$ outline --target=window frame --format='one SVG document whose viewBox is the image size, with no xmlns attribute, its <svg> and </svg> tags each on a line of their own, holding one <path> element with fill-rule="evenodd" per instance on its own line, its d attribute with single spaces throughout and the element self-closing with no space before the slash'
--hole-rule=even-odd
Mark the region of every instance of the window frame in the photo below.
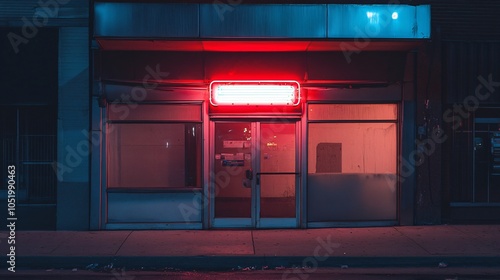
<svg viewBox="0 0 500 280">
<path fill-rule="evenodd" d="M 133 104 L 127 103 L 114 102 L 108 105 L 106 116 L 108 117 L 104 123 L 105 131 L 105 172 L 106 175 L 104 181 L 106 192 L 130 192 L 134 193 L 175 192 L 190 192 L 194 191 L 198 192 L 203 190 L 203 181 L 204 171 L 203 167 L 204 155 L 204 141 L 205 135 L 203 121 L 203 102 L 189 102 L 135 103 Z M 197 143 L 199 151 L 197 162 L 198 166 L 196 172 L 199 179 L 196 187 L 184 187 L 174 186 L 152 187 L 148 186 L 126 187 L 119 186 L 113 187 L 109 187 L 110 166 L 111 162 L 110 157 L 110 139 L 111 135 L 110 126 L 116 124 L 181 124 L 185 125 L 188 124 L 199 125 L 199 143 Z M 199 106 L 199 118 L 182 118 L 182 117 L 154 119 L 146 117 L 142 119 L 135 114 L 129 115 L 125 118 L 115 118 L 109 119 L 110 113 L 110 106 L 114 105 L 123 106 L 128 106 L 128 110 L 132 111 L 139 106 L 163 106 L 164 109 L 174 106 Z"/>
</svg>

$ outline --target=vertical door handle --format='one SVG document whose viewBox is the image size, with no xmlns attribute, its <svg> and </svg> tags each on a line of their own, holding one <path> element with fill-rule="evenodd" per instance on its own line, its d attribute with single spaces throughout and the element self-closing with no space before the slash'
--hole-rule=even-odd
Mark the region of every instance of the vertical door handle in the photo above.
<svg viewBox="0 0 500 280">
<path fill-rule="evenodd" d="M 248 180 L 252 180 L 253 178 L 253 171 L 250 169 L 249 169 L 245 171 L 246 173 L 245 172 L 246 177 Z"/>
</svg>

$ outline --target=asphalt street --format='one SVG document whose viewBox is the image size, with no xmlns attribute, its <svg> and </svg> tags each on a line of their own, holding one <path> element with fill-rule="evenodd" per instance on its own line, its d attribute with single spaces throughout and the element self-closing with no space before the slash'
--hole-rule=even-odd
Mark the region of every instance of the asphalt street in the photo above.
<svg viewBox="0 0 500 280">
<path fill-rule="evenodd" d="M 354 268 L 322 268 L 314 270 L 309 269 L 287 268 L 260 270 L 253 270 L 249 268 L 242 268 L 238 270 L 222 272 L 174 271 L 131 271 L 115 270 L 105 271 L 69 270 L 21 270 L 14 273 L 5 271 L 0 272 L 0 279 L 27 279 L 54 280 L 58 279 L 93 280 L 182 280 L 190 279 L 205 280 L 225 279 L 238 280 L 254 279 L 269 280 L 277 279 L 304 280 L 308 279 L 331 280 L 380 280 L 384 279 L 395 280 L 479 280 L 500 279 L 500 268 L 439 268 Z"/>
</svg>

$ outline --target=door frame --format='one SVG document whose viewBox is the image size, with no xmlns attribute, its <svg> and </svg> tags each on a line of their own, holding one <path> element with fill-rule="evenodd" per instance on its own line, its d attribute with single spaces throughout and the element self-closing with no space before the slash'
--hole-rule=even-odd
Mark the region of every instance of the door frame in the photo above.
<svg viewBox="0 0 500 280">
<path fill-rule="evenodd" d="M 261 205 L 260 200 L 260 184 L 257 184 L 257 179 L 261 174 L 261 167 L 260 162 L 261 154 L 259 142 L 261 138 L 261 123 L 280 123 L 274 118 L 249 118 L 235 117 L 233 118 L 218 118 L 210 119 L 209 124 L 209 164 L 208 171 L 210 175 L 208 184 L 209 204 L 209 228 L 296 228 L 300 227 L 301 215 L 302 187 L 301 146 L 302 142 L 301 133 L 301 119 L 296 117 L 292 118 L 284 118 L 288 122 L 294 124 L 295 128 L 295 218 L 260 218 L 260 209 Z M 250 123 L 251 127 L 255 132 L 255 136 L 251 140 L 253 158 L 251 166 L 254 178 L 252 181 L 251 200 L 251 218 L 215 218 L 215 176 L 214 172 L 215 168 L 215 123 Z M 269 175 L 269 173 L 262 173 L 262 175 Z"/>
</svg>

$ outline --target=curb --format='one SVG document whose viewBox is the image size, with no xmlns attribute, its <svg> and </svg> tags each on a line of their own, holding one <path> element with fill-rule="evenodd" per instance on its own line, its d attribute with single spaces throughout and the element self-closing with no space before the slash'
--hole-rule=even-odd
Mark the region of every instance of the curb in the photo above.
<svg viewBox="0 0 500 280">
<path fill-rule="evenodd" d="M 277 267 L 289 268 L 296 267 L 340 267 L 345 266 L 355 268 L 407 267 L 437 267 L 441 262 L 450 267 L 500 267 L 500 256 L 442 256 L 420 257 L 330 257 L 323 261 L 317 261 L 313 256 L 42 256 L 16 256 L 16 268 L 37 269 L 71 269 L 75 268 L 85 269 L 92 264 L 98 264 L 94 269 L 98 270 L 110 265 L 117 268 L 153 270 L 173 269 L 188 270 L 222 270 L 231 270 L 243 267 L 255 267 L 259 269 L 266 267 L 273 269 Z M 1 257 L 0 260 L 3 264 L 7 261 L 7 257 Z"/>
</svg>

